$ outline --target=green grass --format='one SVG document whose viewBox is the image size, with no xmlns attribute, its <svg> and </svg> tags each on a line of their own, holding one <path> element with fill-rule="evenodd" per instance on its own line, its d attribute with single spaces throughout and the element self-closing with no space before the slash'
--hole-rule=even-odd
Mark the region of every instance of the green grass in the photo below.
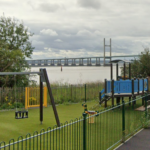
<svg viewBox="0 0 150 150">
<path fill-rule="evenodd" d="M 94 117 L 95 122 L 90 124 L 88 119 L 86 120 L 87 150 L 93 150 L 93 149 L 97 150 L 99 149 L 104 150 L 108 148 L 119 141 L 121 142 L 123 133 L 122 130 L 122 106 L 114 106 L 117 107 L 113 109 L 108 108 L 101 112 L 98 116 Z M 15 142 L 19 136 L 23 136 L 22 140 L 28 132 L 33 135 L 34 131 L 39 131 L 35 135 L 39 134 L 42 128 L 43 132 L 47 131 L 47 127 L 51 127 L 53 128 L 56 123 L 52 109 L 52 107 L 47 107 L 49 108 L 44 108 L 44 120 L 42 125 L 40 124 L 39 117 L 39 109 L 29 109 L 29 119 L 24 119 L 18 120 L 14 119 L 14 111 L 0 111 L 0 119 L 2 120 L 0 126 L 0 131 L 1 129 L 0 136 L 1 140 L 8 142 L 9 139 L 14 138 Z M 83 120 L 76 123 L 56 130 L 40 136 L 30 140 L 25 141 L 23 145 L 24 145 L 22 149 L 29 149 L 32 144 L 36 150 L 36 148 L 41 146 L 43 150 L 45 146 L 51 147 L 51 149 L 55 150 L 59 149 L 64 150 L 71 150 L 82 149 L 83 145 Z M 125 132 L 124 130 L 125 139 L 131 136 L 141 128 L 141 119 L 143 112 L 135 110 L 135 108 L 140 107 L 142 102 L 140 98 L 134 107 L 128 104 L 125 105 Z M 67 122 L 66 124 L 72 120 L 71 122 L 77 121 L 79 117 L 82 116 L 83 111 L 82 103 L 75 104 L 63 105 L 58 105 L 57 108 L 61 124 Z M 88 109 L 92 106 L 97 102 L 92 101 L 87 103 Z M 103 109 L 103 107 L 99 107 L 99 111 Z M 108 106 L 111 105 L 111 101 L 109 101 Z M 21 142 L 19 145 L 19 149 L 21 149 Z M 28 133 L 28 138 L 30 136 Z M 128 101 L 128 99 L 125 100 Z M 17 147 L 17 145 L 14 146 Z"/>
<path fill-rule="evenodd" d="M 38 132 L 42 129 L 46 129 L 45 130 L 49 127 L 52 127 L 57 124 L 56 123 L 52 107 L 50 106 L 46 108 L 44 108 L 43 123 L 42 125 L 40 124 L 39 109 L 30 109 L 28 110 L 29 116 L 29 118 L 25 119 L 15 119 L 15 110 L 4 111 L 0 111 L 0 141 L 5 141 L 6 143 L 12 138 L 14 138 L 16 141 L 19 136 L 21 136 L 26 137 L 24 136 L 28 133 L 32 133 L 31 134 L 35 131 L 39 131 Z M 61 123 L 64 123 L 73 119 L 78 118 L 83 115 L 82 114 L 84 110 L 82 106 L 82 103 L 76 103 L 78 104 L 57 105 L 56 107 L 58 112 L 59 118 Z M 96 102 L 94 101 L 87 103 L 88 107 L 89 107 L 93 106 Z"/>
</svg>

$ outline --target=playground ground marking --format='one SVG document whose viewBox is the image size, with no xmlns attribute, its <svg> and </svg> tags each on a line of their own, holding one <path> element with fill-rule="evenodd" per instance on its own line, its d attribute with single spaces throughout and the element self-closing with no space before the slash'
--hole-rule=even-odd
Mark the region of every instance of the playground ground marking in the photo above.
<svg viewBox="0 0 150 150">
<path fill-rule="evenodd" d="M 123 143 L 119 145 L 119 146 L 114 149 L 115 150 L 116 150 L 120 147 L 125 143 L 128 141 L 140 132 L 145 128 L 143 128 L 140 130 L 135 134 L 128 139 Z"/>
</svg>

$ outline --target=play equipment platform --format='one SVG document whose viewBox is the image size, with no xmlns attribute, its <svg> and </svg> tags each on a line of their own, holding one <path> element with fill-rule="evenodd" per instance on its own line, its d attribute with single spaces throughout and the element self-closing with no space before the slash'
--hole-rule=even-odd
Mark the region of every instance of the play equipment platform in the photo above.
<svg viewBox="0 0 150 150">
<path fill-rule="evenodd" d="M 132 98 L 137 96 L 140 95 L 144 95 L 147 91 L 148 93 L 148 78 L 142 78 L 144 79 L 139 79 L 123 80 L 121 79 L 116 81 L 112 80 L 106 80 L 105 78 L 105 90 L 104 88 L 101 92 L 100 90 L 99 97 L 99 102 L 101 105 L 104 101 L 105 103 L 106 108 L 107 106 L 107 101 L 111 99 L 112 99 L 112 105 L 114 105 L 114 98 L 118 98 L 118 102 L 120 102 L 120 98 L 123 97 L 128 97 Z"/>
</svg>

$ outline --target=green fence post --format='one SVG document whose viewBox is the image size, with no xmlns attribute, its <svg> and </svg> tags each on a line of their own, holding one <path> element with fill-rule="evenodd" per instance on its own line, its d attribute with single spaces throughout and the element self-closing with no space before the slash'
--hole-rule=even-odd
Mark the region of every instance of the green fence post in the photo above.
<svg viewBox="0 0 150 150">
<path fill-rule="evenodd" d="M 125 104 L 123 99 L 122 104 L 122 142 L 126 141 L 125 140 Z"/>
<path fill-rule="evenodd" d="M 86 83 L 85 85 L 85 104 L 86 102 Z"/>
<path fill-rule="evenodd" d="M 83 150 L 86 150 L 86 115 L 88 114 L 84 113 L 83 114 Z"/>
</svg>

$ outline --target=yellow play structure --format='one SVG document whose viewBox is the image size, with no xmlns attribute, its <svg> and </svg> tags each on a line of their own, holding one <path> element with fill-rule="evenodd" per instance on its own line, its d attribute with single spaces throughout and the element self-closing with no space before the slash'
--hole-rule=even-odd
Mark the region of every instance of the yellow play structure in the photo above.
<svg viewBox="0 0 150 150">
<path fill-rule="evenodd" d="M 25 90 L 25 109 L 37 107 L 41 106 L 40 105 L 40 96 L 39 92 L 40 94 L 40 89 L 36 87 L 26 87 Z M 44 87 L 43 90 L 44 94 L 43 92 L 43 106 L 46 107 L 47 107 L 47 87 Z"/>
</svg>

